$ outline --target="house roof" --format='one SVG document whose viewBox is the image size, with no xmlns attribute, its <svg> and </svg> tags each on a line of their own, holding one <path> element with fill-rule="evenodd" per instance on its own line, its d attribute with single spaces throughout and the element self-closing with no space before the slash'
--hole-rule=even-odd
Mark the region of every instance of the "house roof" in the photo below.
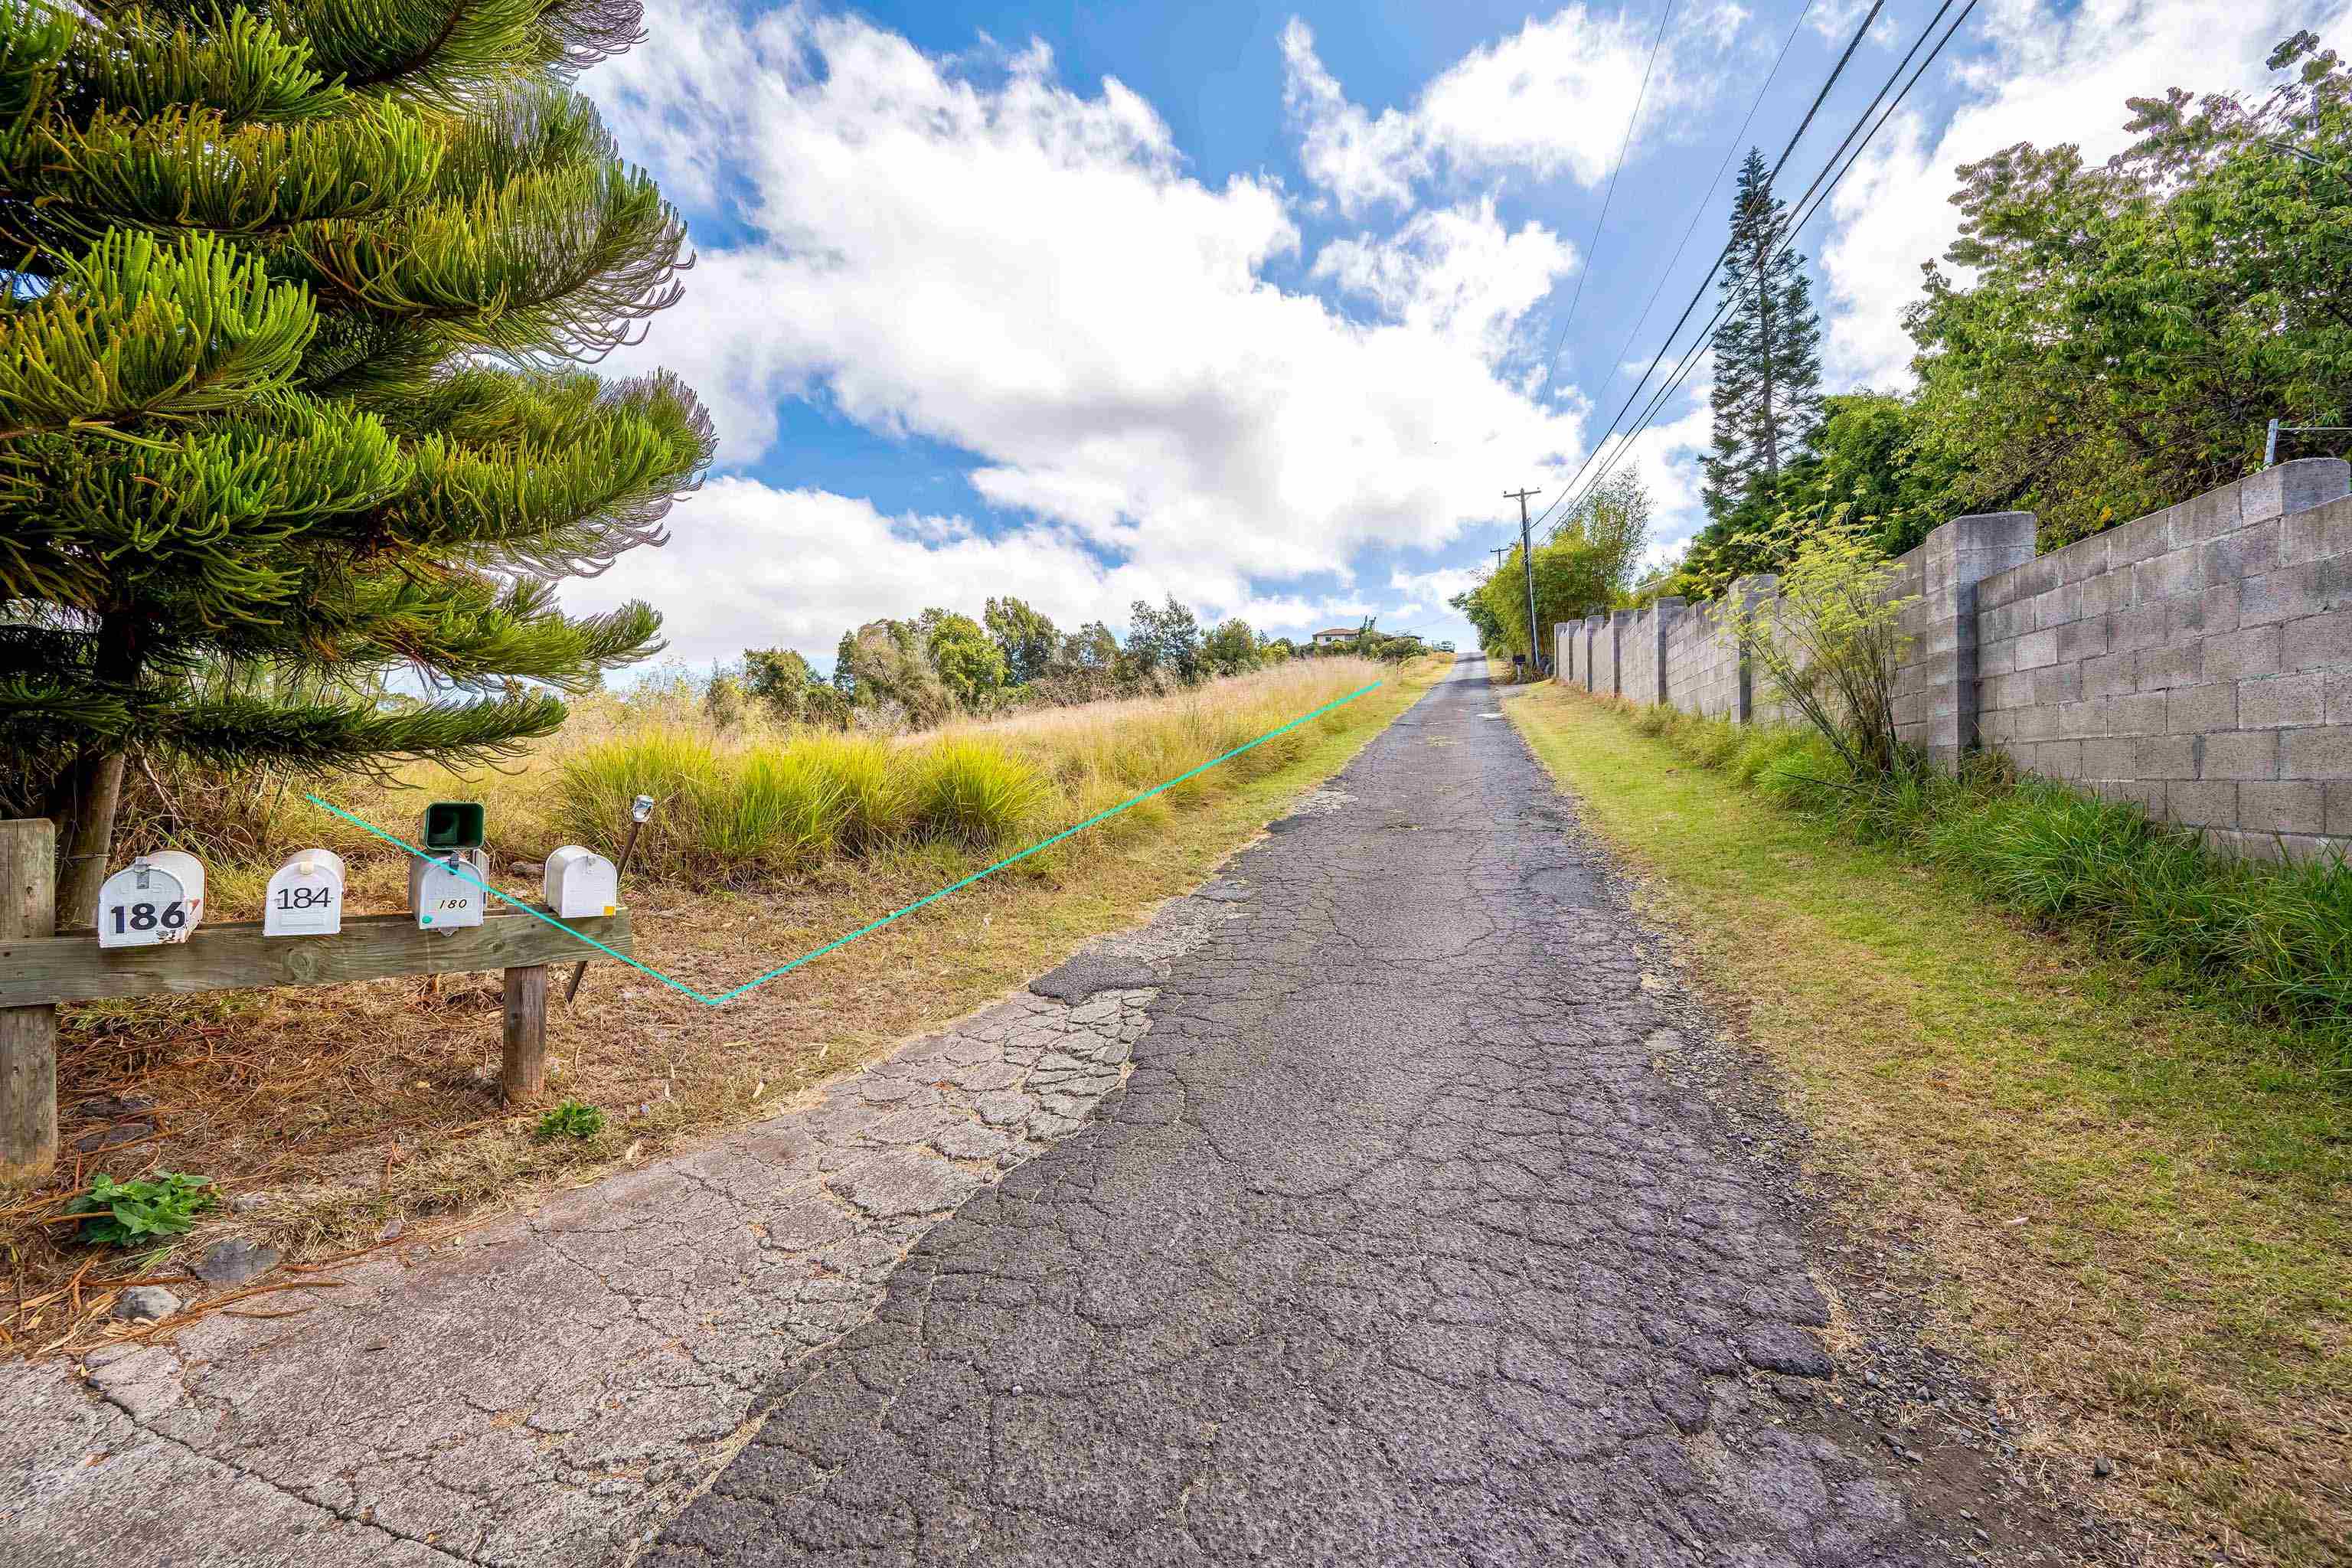
<svg viewBox="0 0 2352 1568">
<path fill-rule="evenodd" d="M 1339 626 L 1327 628 L 1316 632 L 1311 635 L 1318 638 L 1334 637 L 1355 637 L 1361 628 L 1355 626 Z"/>
</svg>

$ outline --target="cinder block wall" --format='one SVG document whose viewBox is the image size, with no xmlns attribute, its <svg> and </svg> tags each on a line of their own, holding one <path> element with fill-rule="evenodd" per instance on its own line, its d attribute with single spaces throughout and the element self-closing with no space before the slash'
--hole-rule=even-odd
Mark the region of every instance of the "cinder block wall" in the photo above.
<svg viewBox="0 0 2352 1568">
<path fill-rule="evenodd" d="M 1737 639 L 1708 605 L 1688 606 L 1675 617 L 1667 628 L 1667 699 L 1678 710 L 1736 720 L 1746 717 L 1742 696 L 1742 658 Z"/>
<path fill-rule="evenodd" d="M 2143 803 L 2153 816 L 2208 830 L 2209 838 L 2254 855 L 2306 854 L 2352 838 L 2352 507 L 2344 462 L 2315 458 L 2284 465 L 1988 577 L 1979 584 L 1979 736 L 2033 771 Z"/>
<path fill-rule="evenodd" d="M 2153 816 L 2200 829 L 2214 845 L 2264 858 L 2352 847 L 2352 468 L 2334 458 L 2290 462 L 2037 558 L 2031 514 L 2008 513 L 1955 519 L 1896 562 L 1892 594 L 1906 598 L 1895 690 L 1898 731 L 1946 767 L 1976 744 L 2000 749 L 2024 768 L 2142 804 Z M 1561 679 L 1588 689 L 1739 721 L 1782 718 L 1712 608 L 1671 600 L 1557 629 L 1574 655 L 1561 658 Z M 1773 582 L 1743 578 L 1732 594 L 1769 604 Z"/>
</svg>

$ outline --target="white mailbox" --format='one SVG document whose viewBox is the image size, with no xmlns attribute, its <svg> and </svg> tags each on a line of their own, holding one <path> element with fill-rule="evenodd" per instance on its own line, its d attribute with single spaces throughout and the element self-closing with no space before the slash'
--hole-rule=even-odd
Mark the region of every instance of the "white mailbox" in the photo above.
<svg viewBox="0 0 2352 1568">
<path fill-rule="evenodd" d="M 617 872 L 611 859 L 581 846 L 562 846 L 549 856 L 544 865 L 543 899 L 549 909 L 560 918 L 613 915 L 617 909 Z"/>
<path fill-rule="evenodd" d="M 200 861 L 185 852 L 167 850 L 139 858 L 103 883 L 95 917 L 101 948 L 128 947 L 181 942 L 199 924 L 204 908 L 205 876 Z"/>
<path fill-rule="evenodd" d="M 263 927 L 265 938 L 338 934 L 345 885 L 345 868 L 340 855 L 324 848 L 310 848 L 297 854 L 276 871 L 268 884 Z"/>
<path fill-rule="evenodd" d="M 488 857 L 483 849 L 467 849 L 428 858 L 411 857 L 409 883 L 411 905 L 420 928 L 438 931 L 481 925 L 489 895 L 484 890 L 490 879 Z"/>
</svg>

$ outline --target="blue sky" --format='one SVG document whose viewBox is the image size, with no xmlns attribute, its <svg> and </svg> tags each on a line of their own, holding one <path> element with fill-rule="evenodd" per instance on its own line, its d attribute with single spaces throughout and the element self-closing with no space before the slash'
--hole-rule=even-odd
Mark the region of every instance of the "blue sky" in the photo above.
<svg viewBox="0 0 2352 1568">
<path fill-rule="evenodd" d="M 1016 594 L 1071 626 L 1164 594 L 1289 636 L 1378 613 L 1384 626 L 1466 637 L 1444 600 L 1516 526 L 1507 488 L 1559 492 L 1608 424 L 1645 362 L 1720 246 L 1727 188 L 1706 189 L 1728 151 L 1780 150 L 1867 6 L 1867 0 L 1675 0 L 1613 197 L 1606 190 L 1662 18 L 1659 0 L 1624 5 L 1062 4 L 724 6 L 650 0 L 647 43 L 587 78 L 629 156 L 650 166 L 688 216 L 700 257 L 684 300 L 610 369 L 676 368 L 710 404 L 723 441 L 713 482 L 673 513 L 674 540 L 566 593 L 579 609 L 643 595 L 665 612 L 674 651 L 695 665 L 788 645 L 825 662 L 842 629 L 868 618 Z M 1985 0 L 1801 240 L 1823 316 L 1829 387 L 1901 385 L 1908 353 L 1900 314 L 1952 232 L 1952 166 L 2021 139 L 2116 151 L 2129 94 L 2256 88 L 2263 54 L 2293 27 L 2340 22 L 2259 0 Z M 1650 486 L 1662 552 L 1699 524 L 1696 460 L 1706 430 L 1704 369 L 1619 460 Z M 1936 10 L 1936 0 L 1890 0 L 1782 179 L 1801 190 Z M 1732 139 L 1791 32 L 1795 40 L 1739 142 Z"/>
</svg>

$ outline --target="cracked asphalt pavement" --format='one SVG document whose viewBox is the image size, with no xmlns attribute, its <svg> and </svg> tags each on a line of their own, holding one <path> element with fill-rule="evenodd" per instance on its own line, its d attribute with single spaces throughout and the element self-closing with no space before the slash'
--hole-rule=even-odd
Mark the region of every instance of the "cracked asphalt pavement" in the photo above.
<svg viewBox="0 0 2352 1568">
<path fill-rule="evenodd" d="M 1234 861 L 1213 895 L 1229 913 L 1158 977 L 1110 965 L 1101 981 L 1133 987 L 1150 1025 L 1091 1121 L 972 1195 L 912 1245 L 869 1321 L 796 1364 L 768 1394 L 755 1435 L 640 1561 L 664 1568 L 765 1564 L 1650 1563 L 1912 1563 L 1960 1560 L 1910 1517 L 1906 1472 L 1863 1432 L 1806 1416 L 1832 1365 L 1819 1335 L 1831 1315 L 1780 1198 L 1787 1178 L 1736 1151 L 1706 1098 L 1661 1068 L 1683 1020 L 1601 858 L 1496 708 L 1481 661 L 1465 660 L 1317 796 Z M 1063 972 L 1037 989 L 1081 995 L 1087 976 Z"/>
<path fill-rule="evenodd" d="M 595 1183 L 446 1242 L 375 1256 L 276 1299 L 294 1318 L 206 1318 L 160 1344 L 0 1369 L 0 1559 L 13 1568 L 148 1565 L 986 1563 L 1939 1564 L 2012 1545 L 1997 1476 L 1925 1444 L 1913 1416 L 1883 1432 L 1850 1409 L 1819 1332 L 1831 1320 L 1783 1142 L 1761 1154 L 1719 1092 L 1737 1051 L 1717 1039 L 1495 702 L 1481 661 L 1468 660 L 1207 885 L 1003 1000 L 699 1151 Z M 1997 1429 L 1948 1384 L 1919 1404 Z"/>
</svg>

